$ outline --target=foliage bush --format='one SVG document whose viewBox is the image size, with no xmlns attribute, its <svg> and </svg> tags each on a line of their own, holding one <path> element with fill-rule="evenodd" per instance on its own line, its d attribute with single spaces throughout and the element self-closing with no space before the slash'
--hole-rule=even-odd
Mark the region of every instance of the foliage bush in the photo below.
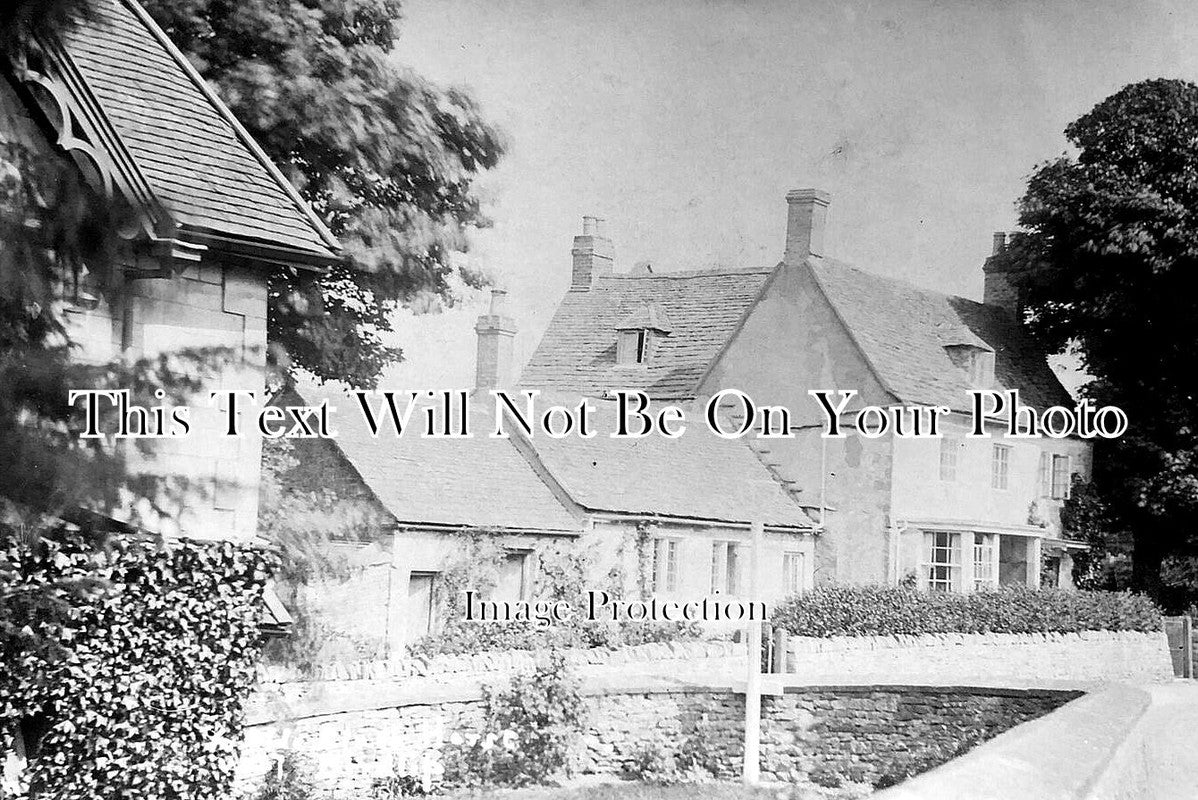
<svg viewBox="0 0 1198 800">
<path fill-rule="evenodd" d="M 275 559 L 258 548 L 226 542 L 171 541 L 128 535 L 101 540 L 73 529 L 60 529 L 34 540 L 0 538 L 0 751 L 10 744 L 23 721 L 38 718 L 44 731 L 27 769 L 31 796 L 51 798 L 171 798 L 175 800 L 213 800 L 227 798 L 239 754 L 245 700 L 253 684 L 260 645 L 259 619 L 263 589 Z"/>
<path fill-rule="evenodd" d="M 1008 587 L 969 594 L 932 593 L 901 586 L 831 586 L 788 598 L 775 609 L 772 619 L 774 625 L 792 634 L 813 637 L 949 633 L 995 633 L 1072 632 L 1092 630 L 1117 631 L 1153 631 L 1161 629 L 1161 612 L 1147 597 L 1126 592 L 1078 591 Z"/>
<path fill-rule="evenodd" d="M 636 751 L 624 770 L 627 777 L 643 782 L 667 785 L 681 783 L 702 783 L 732 777 L 734 771 L 712 736 L 712 729 L 704 714 L 672 754 L 670 746 L 660 740 L 650 742 Z"/>
<path fill-rule="evenodd" d="M 465 741 L 453 739 L 443 752 L 444 780 L 447 785 L 468 787 L 497 786 L 516 787 L 543 783 L 566 770 L 583 728 L 585 712 L 577 678 L 569 671 L 560 655 L 555 654 L 548 663 L 527 674 L 515 675 L 507 689 L 497 690 L 489 687 L 484 690 L 485 723 L 481 735 Z"/>
<path fill-rule="evenodd" d="M 246 800 L 314 800 L 318 797 L 312 776 L 315 768 L 310 758 L 294 750 L 287 750 L 282 752 L 263 776 L 257 790 Z"/>
</svg>

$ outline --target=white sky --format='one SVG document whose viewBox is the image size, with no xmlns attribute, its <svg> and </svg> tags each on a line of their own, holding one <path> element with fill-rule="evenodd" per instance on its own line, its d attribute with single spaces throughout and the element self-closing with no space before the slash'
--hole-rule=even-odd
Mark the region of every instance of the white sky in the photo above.
<svg viewBox="0 0 1198 800">
<path fill-rule="evenodd" d="M 625 2 L 572 2 L 568 0 L 406 0 L 398 60 L 438 83 L 466 86 L 509 139 L 509 155 L 481 184 L 495 227 L 476 236 L 474 258 L 511 292 L 511 307 L 519 325 L 518 354 L 529 356 L 569 281 L 571 243 L 584 213 L 604 216 L 616 248 L 617 271 L 647 259 L 659 270 L 775 264 L 782 253 L 787 189 L 814 186 L 832 191 L 827 251 L 868 270 L 969 297 L 981 297 L 981 269 L 994 230 L 1012 228 L 1024 180 L 1037 163 L 1064 152 L 1064 125 L 1125 84 L 1150 77 L 1198 78 L 1198 3 L 1176 0 L 1034 2 L 897 0 L 893 2 L 715 2 L 708 0 L 629 0 Z M 387 376 L 389 388 L 469 387 L 473 376 L 474 321 L 484 306 L 481 296 L 446 313 L 401 318 L 399 340 L 409 360 Z"/>
</svg>

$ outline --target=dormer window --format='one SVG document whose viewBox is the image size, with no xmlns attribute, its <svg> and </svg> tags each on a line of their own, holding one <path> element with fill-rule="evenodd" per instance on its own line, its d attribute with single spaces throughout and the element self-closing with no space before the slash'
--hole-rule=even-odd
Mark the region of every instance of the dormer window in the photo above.
<svg viewBox="0 0 1198 800">
<path fill-rule="evenodd" d="M 973 344 L 956 344 L 946 345 L 945 349 L 953 363 L 967 373 L 969 384 L 972 388 L 988 388 L 994 385 L 995 379 L 995 352 L 987 346 L 980 346 Z"/>
<path fill-rule="evenodd" d="M 617 342 L 616 361 L 619 366 L 636 366 L 650 363 L 657 348 L 662 340 L 670 334 L 672 328 L 663 308 L 658 304 L 647 304 L 634 309 L 621 320 L 617 326 Z"/>
</svg>

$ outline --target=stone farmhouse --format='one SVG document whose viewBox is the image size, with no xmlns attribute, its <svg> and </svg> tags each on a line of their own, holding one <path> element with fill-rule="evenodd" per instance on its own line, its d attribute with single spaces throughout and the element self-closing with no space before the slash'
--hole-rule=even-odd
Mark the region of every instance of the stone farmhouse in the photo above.
<svg viewBox="0 0 1198 800">
<path fill-rule="evenodd" d="M 48 157 L 73 161 L 95 191 L 133 210 L 134 223 L 124 230 L 119 299 L 111 306 L 94 288 L 95 274 L 66 279 L 62 300 L 80 359 L 96 362 L 155 355 L 187 348 L 218 348 L 229 354 L 209 388 L 265 391 L 267 276 L 275 269 L 321 270 L 339 259 L 337 241 L 163 32 L 134 0 L 94 3 L 94 17 L 80 23 L 61 41 L 43 41 L 4 62 L 0 91 L 0 148 L 22 147 Z M 249 432 L 243 436 L 197 435 L 161 442 L 135 468 L 186 479 L 189 489 L 167 516 L 138 515 L 136 524 L 171 536 L 250 538 L 256 533 L 261 442 Z M 220 431 L 205 391 L 194 403 L 192 420 L 196 430 Z M 116 515 L 131 520 L 139 509 L 130 507 Z"/>
<path fill-rule="evenodd" d="M 986 420 L 994 438 L 966 437 L 970 388 L 1019 389 L 1024 403 L 1039 409 L 1073 402 L 1017 321 L 1010 288 L 996 260 L 986 262 L 985 304 L 941 294 L 855 269 L 821 253 L 828 195 L 808 189 L 788 194 L 787 248 L 782 261 L 772 268 L 655 273 L 647 266 L 616 272 L 613 246 L 592 217 L 574 240 L 571 285 L 515 387 L 539 389 L 545 398 L 568 406 L 584 395 L 603 406 L 614 389 L 639 389 L 655 399 L 699 405 L 726 388 L 742 390 L 760 404 L 788 406 L 792 413 L 788 438 L 718 439 L 694 424 L 678 439 L 613 440 L 514 435 L 511 439 L 375 439 L 360 421 L 354 398 L 336 395 L 338 438 L 275 445 L 295 449 L 295 461 L 276 477 L 284 488 L 279 507 L 296 507 L 303 492 L 327 491 L 341 503 L 352 497 L 375 523 L 369 538 L 344 543 L 360 571 L 354 579 L 321 586 L 310 596 L 332 628 L 352 631 L 376 649 L 414 640 L 437 629 L 437 583 L 460 552 L 461 535 L 475 531 L 498 537 L 506 553 L 499 595 L 528 599 L 542 549 L 563 542 L 603 555 L 602 566 L 627 558 L 626 575 L 648 569 L 654 594 L 692 598 L 743 593 L 749 523 L 761 514 L 769 531 L 763 595 L 771 600 L 821 583 L 912 583 L 927 590 L 965 592 L 998 585 L 1071 585 L 1071 554 L 1081 546 L 1060 536 L 1060 509 L 1075 475 L 1089 475 L 1091 447 L 1081 439 L 1007 439 L 997 419 Z M 941 438 L 823 438 L 826 420 L 808 389 L 855 389 L 858 393 L 842 420 L 865 403 L 887 407 L 932 403 L 949 407 Z M 512 388 L 514 321 L 505 314 L 505 292 L 494 291 L 491 308 L 477 322 L 476 411 L 487 408 L 486 388 Z M 275 402 L 314 404 L 321 393 L 306 391 Z M 493 422 L 488 408 L 471 427 L 485 432 Z M 651 539 L 648 550 L 632 546 L 637 535 Z"/>
<path fill-rule="evenodd" d="M 830 196 L 809 188 L 789 192 L 785 253 L 773 268 L 657 273 L 643 266 L 624 273 L 614 270 L 613 246 L 590 218 L 574 241 L 571 285 L 521 377 L 521 386 L 598 395 L 613 389 L 640 389 L 655 398 L 702 402 L 726 389 L 739 389 L 760 405 L 786 406 L 791 412 L 789 438 L 746 438 L 746 442 L 775 477 L 803 506 L 824 510 L 815 550 L 815 582 L 912 582 L 925 589 L 964 592 L 992 585 L 1070 583 L 1072 555 L 1079 546 L 1060 537 L 1060 509 L 1075 475 L 1089 475 L 1092 448 L 1085 439 L 1006 439 L 996 418 L 985 423 L 994 438 L 966 438 L 970 389 L 1018 389 L 1024 404 L 1039 409 L 1074 403 L 1017 320 L 1012 288 L 998 258 L 986 261 L 983 304 L 867 273 L 827 256 L 823 244 Z M 863 406 L 943 405 L 951 409 L 942 438 L 860 437 L 824 438 L 825 415 L 808 390 L 857 390 L 843 420 Z M 995 255 L 1005 246 L 1005 235 L 995 234 Z"/>
</svg>

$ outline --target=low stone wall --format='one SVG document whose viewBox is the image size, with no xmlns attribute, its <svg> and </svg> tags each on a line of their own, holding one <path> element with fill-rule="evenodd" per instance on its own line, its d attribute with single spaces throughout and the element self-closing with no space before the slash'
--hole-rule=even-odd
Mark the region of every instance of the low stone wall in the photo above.
<svg viewBox="0 0 1198 800">
<path fill-rule="evenodd" d="M 1016 690 L 915 686 L 822 686 L 788 687 L 780 694 L 762 698 L 762 774 L 766 779 L 788 781 L 801 779 L 874 781 L 917 762 L 929 767 L 956 753 L 962 741 L 976 742 L 1052 710 L 1080 693 L 1073 691 Z M 415 773 L 421 755 L 434 759 L 450 735 L 477 733 L 483 722 L 478 693 L 448 690 L 392 699 L 388 707 L 336 710 L 328 704 L 324 713 L 272 718 L 263 707 L 247 728 L 238 788 L 250 789 L 282 749 L 294 749 L 311 755 L 319 766 L 319 787 L 337 798 L 366 798 L 372 777 L 388 772 L 396 758 L 406 759 Z M 589 715 L 579 763 L 583 772 L 620 773 L 647 747 L 674 754 L 691 739 L 729 775 L 739 774 L 742 752 L 744 696 L 727 686 L 586 686 Z"/>
<path fill-rule="evenodd" d="M 454 655 L 362 660 L 321 665 L 308 672 L 282 666 L 264 665 L 259 668 L 259 685 L 268 685 L 301 682 L 318 682 L 356 680 L 397 680 L 417 678 L 456 680 L 463 675 L 507 673 L 530 670 L 547 660 L 548 654 L 542 651 L 504 651 Z M 709 641 L 654 643 L 609 649 L 599 648 L 558 650 L 570 667 L 639 665 L 635 669 L 652 669 L 654 664 L 669 664 L 669 669 L 676 669 L 679 662 L 698 663 L 710 666 L 725 659 L 745 658 L 745 644 L 715 640 Z"/>
<path fill-rule="evenodd" d="M 948 634 L 915 636 L 809 637 L 789 637 L 786 671 L 800 681 L 823 680 L 869 682 L 881 680 L 912 681 L 934 678 L 936 682 L 989 683 L 1014 680 L 1019 682 L 1076 681 L 1105 682 L 1109 681 L 1148 682 L 1171 680 L 1173 674 L 1167 640 L 1164 633 L 1090 631 L 1064 634 Z"/>
</svg>

